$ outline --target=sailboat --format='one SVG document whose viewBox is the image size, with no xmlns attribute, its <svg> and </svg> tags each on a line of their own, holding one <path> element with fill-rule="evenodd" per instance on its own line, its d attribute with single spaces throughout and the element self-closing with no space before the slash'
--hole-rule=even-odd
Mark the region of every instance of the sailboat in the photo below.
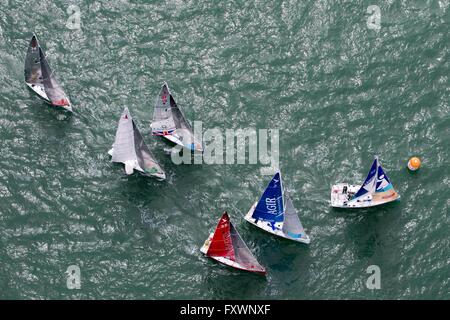
<svg viewBox="0 0 450 320">
<path fill-rule="evenodd" d="M 72 111 L 70 101 L 57 81 L 55 75 L 51 70 L 43 51 L 39 44 L 37 38 L 34 34 L 28 47 L 27 54 L 25 61 L 25 67 L 24 71 L 25 77 L 25 81 L 28 87 L 41 98 L 49 104 L 57 107 L 61 107 L 68 111 Z"/>
<path fill-rule="evenodd" d="M 181 110 L 177 105 L 166 82 L 165 81 L 156 99 L 151 127 L 153 135 L 162 136 L 176 144 L 195 152 L 203 152 L 203 145 L 194 136 L 192 127 L 185 117 Z"/>
<path fill-rule="evenodd" d="M 288 239 L 307 244 L 310 244 L 310 238 L 306 233 L 291 199 L 288 194 L 284 192 L 282 184 L 281 174 L 279 170 L 275 174 L 265 190 L 259 201 L 254 204 L 244 218 L 252 224 L 272 234 Z"/>
<path fill-rule="evenodd" d="M 259 274 L 265 275 L 266 273 L 265 269 L 258 262 L 242 239 L 234 226 L 231 222 L 228 213 L 224 212 L 218 223 L 214 233 L 210 234 L 210 235 L 201 248 L 200 251 L 207 256 L 221 263 L 234 268 Z"/>
<path fill-rule="evenodd" d="M 378 157 L 375 157 L 369 172 L 365 180 L 361 186 L 344 183 L 340 183 L 332 186 L 331 191 L 331 206 L 339 208 L 360 208 L 371 207 L 391 202 L 400 199 L 400 195 L 395 190 L 393 186 L 378 160 Z"/>
<path fill-rule="evenodd" d="M 154 177 L 159 180 L 163 180 L 167 177 L 164 171 L 156 160 L 144 141 L 142 136 L 130 114 L 129 109 L 125 107 L 120 118 L 113 147 L 108 153 L 112 156 L 112 162 L 124 163 L 125 167 L 125 171 L 128 175 L 133 174 L 135 169 L 144 175 Z"/>
</svg>

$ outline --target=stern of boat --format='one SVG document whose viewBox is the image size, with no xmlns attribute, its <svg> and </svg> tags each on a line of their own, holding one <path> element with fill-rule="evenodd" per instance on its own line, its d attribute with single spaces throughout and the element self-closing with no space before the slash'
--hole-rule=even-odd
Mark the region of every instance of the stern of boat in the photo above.
<svg viewBox="0 0 450 320">
<path fill-rule="evenodd" d="M 345 183 L 338 183 L 340 184 L 333 185 L 331 189 L 331 206 L 340 208 L 347 207 L 347 205 L 349 201 L 358 190 L 359 186 L 352 185 Z"/>
<path fill-rule="evenodd" d="M 205 241 L 203 245 L 200 249 L 200 252 L 206 255 L 207 252 L 211 243 L 212 238 L 214 234 L 215 233 L 211 233 L 207 239 Z"/>
<path fill-rule="evenodd" d="M 72 108 L 71 104 L 67 105 L 61 107 L 70 112 L 73 112 L 73 108 Z"/>
<path fill-rule="evenodd" d="M 183 143 L 174 135 L 170 134 L 166 135 L 163 135 L 163 137 L 172 142 L 183 147 L 184 147 Z"/>
<path fill-rule="evenodd" d="M 302 237 L 298 239 L 294 239 L 292 240 L 297 240 L 299 242 L 306 244 L 310 244 L 311 240 L 308 234 L 305 233 L 305 237 Z"/>
<path fill-rule="evenodd" d="M 155 178 L 159 181 L 164 181 L 166 178 L 166 174 L 163 172 L 156 172 L 158 173 L 154 173 L 150 175 Z"/>
</svg>

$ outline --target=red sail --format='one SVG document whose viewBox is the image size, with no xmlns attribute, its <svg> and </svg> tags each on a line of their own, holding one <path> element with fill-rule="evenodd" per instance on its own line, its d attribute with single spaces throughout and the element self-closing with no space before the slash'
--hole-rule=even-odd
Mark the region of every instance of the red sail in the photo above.
<svg viewBox="0 0 450 320">
<path fill-rule="evenodd" d="M 232 242 L 230 231 L 230 219 L 226 211 L 220 219 L 213 236 L 209 247 L 206 255 L 212 257 L 224 257 L 229 259 L 235 262 L 235 254 Z"/>
</svg>

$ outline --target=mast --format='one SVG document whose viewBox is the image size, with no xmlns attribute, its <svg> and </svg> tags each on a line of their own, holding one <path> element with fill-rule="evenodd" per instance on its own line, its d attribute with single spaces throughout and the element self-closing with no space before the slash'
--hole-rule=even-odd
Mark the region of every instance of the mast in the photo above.
<svg viewBox="0 0 450 320">
<path fill-rule="evenodd" d="M 284 187 L 283 187 L 281 171 L 280 169 L 277 169 L 278 174 L 279 172 L 280 182 L 281 194 L 282 198 L 283 212 L 284 212 L 286 207 L 285 204 L 286 204 L 284 194 Z"/>
<path fill-rule="evenodd" d="M 378 179 L 378 173 L 379 165 L 378 156 L 376 155 L 374 156 L 375 168 L 375 174 L 373 178 L 373 180 L 371 184 L 371 188 L 370 193 L 372 195 L 375 193 L 376 189 L 376 187 Z"/>
<path fill-rule="evenodd" d="M 376 155 L 374 156 L 376 163 L 376 178 L 374 180 L 374 187 L 371 193 L 372 194 L 374 194 L 376 192 L 377 184 L 379 177 L 378 175 L 379 171 L 379 166 L 380 166 L 379 164 L 378 155 Z"/>
</svg>

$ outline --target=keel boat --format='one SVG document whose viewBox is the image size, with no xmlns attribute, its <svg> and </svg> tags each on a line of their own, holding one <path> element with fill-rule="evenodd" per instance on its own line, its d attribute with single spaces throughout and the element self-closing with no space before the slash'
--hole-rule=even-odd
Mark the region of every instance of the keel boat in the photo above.
<svg viewBox="0 0 450 320">
<path fill-rule="evenodd" d="M 121 163 L 125 164 L 125 170 L 126 174 L 131 175 L 136 170 L 142 174 L 148 176 L 153 177 L 159 180 L 163 180 L 167 177 L 164 171 L 156 160 L 144 141 L 142 136 L 139 130 L 131 116 L 127 107 L 125 107 L 120 118 L 113 147 L 108 153 L 112 156 L 112 162 Z"/>
<path fill-rule="evenodd" d="M 210 235 L 201 248 L 200 251 L 207 256 L 225 265 L 238 269 L 264 275 L 266 274 L 264 267 L 262 267 L 244 242 L 233 224 L 231 223 L 229 215 L 225 212 L 220 219 L 214 232 Z"/>
<path fill-rule="evenodd" d="M 53 106 L 60 107 L 68 111 L 72 111 L 71 103 L 56 79 L 55 75 L 51 70 L 42 48 L 40 46 L 36 36 L 34 34 L 28 47 L 27 54 L 25 61 L 25 67 L 24 71 L 26 84 L 32 91 L 49 104 Z"/>
<path fill-rule="evenodd" d="M 393 186 L 378 160 L 378 157 L 375 157 L 369 172 L 365 180 L 362 185 L 354 185 L 346 183 L 340 183 L 332 186 L 331 191 L 331 206 L 338 208 L 362 208 L 371 207 L 388 203 L 394 201 L 399 200 L 400 196 L 393 187 Z"/>
<path fill-rule="evenodd" d="M 203 144 L 194 137 L 194 133 L 192 127 L 185 117 L 181 110 L 177 105 L 166 82 L 165 81 L 156 99 L 151 127 L 153 135 L 162 136 L 172 142 L 194 152 L 203 152 Z"/>
<path fill-rule="evenodd" d="M 245 220 L 258 227 L 274 235 L 306 244 L 310 244 L 310 238 L 306 233 L 291 199 L 284 191 L 282 184 L 281 173 L 278 171 L 273 177 L 258 202 L 255 202 L 246 215 Z"/>
</svg>

